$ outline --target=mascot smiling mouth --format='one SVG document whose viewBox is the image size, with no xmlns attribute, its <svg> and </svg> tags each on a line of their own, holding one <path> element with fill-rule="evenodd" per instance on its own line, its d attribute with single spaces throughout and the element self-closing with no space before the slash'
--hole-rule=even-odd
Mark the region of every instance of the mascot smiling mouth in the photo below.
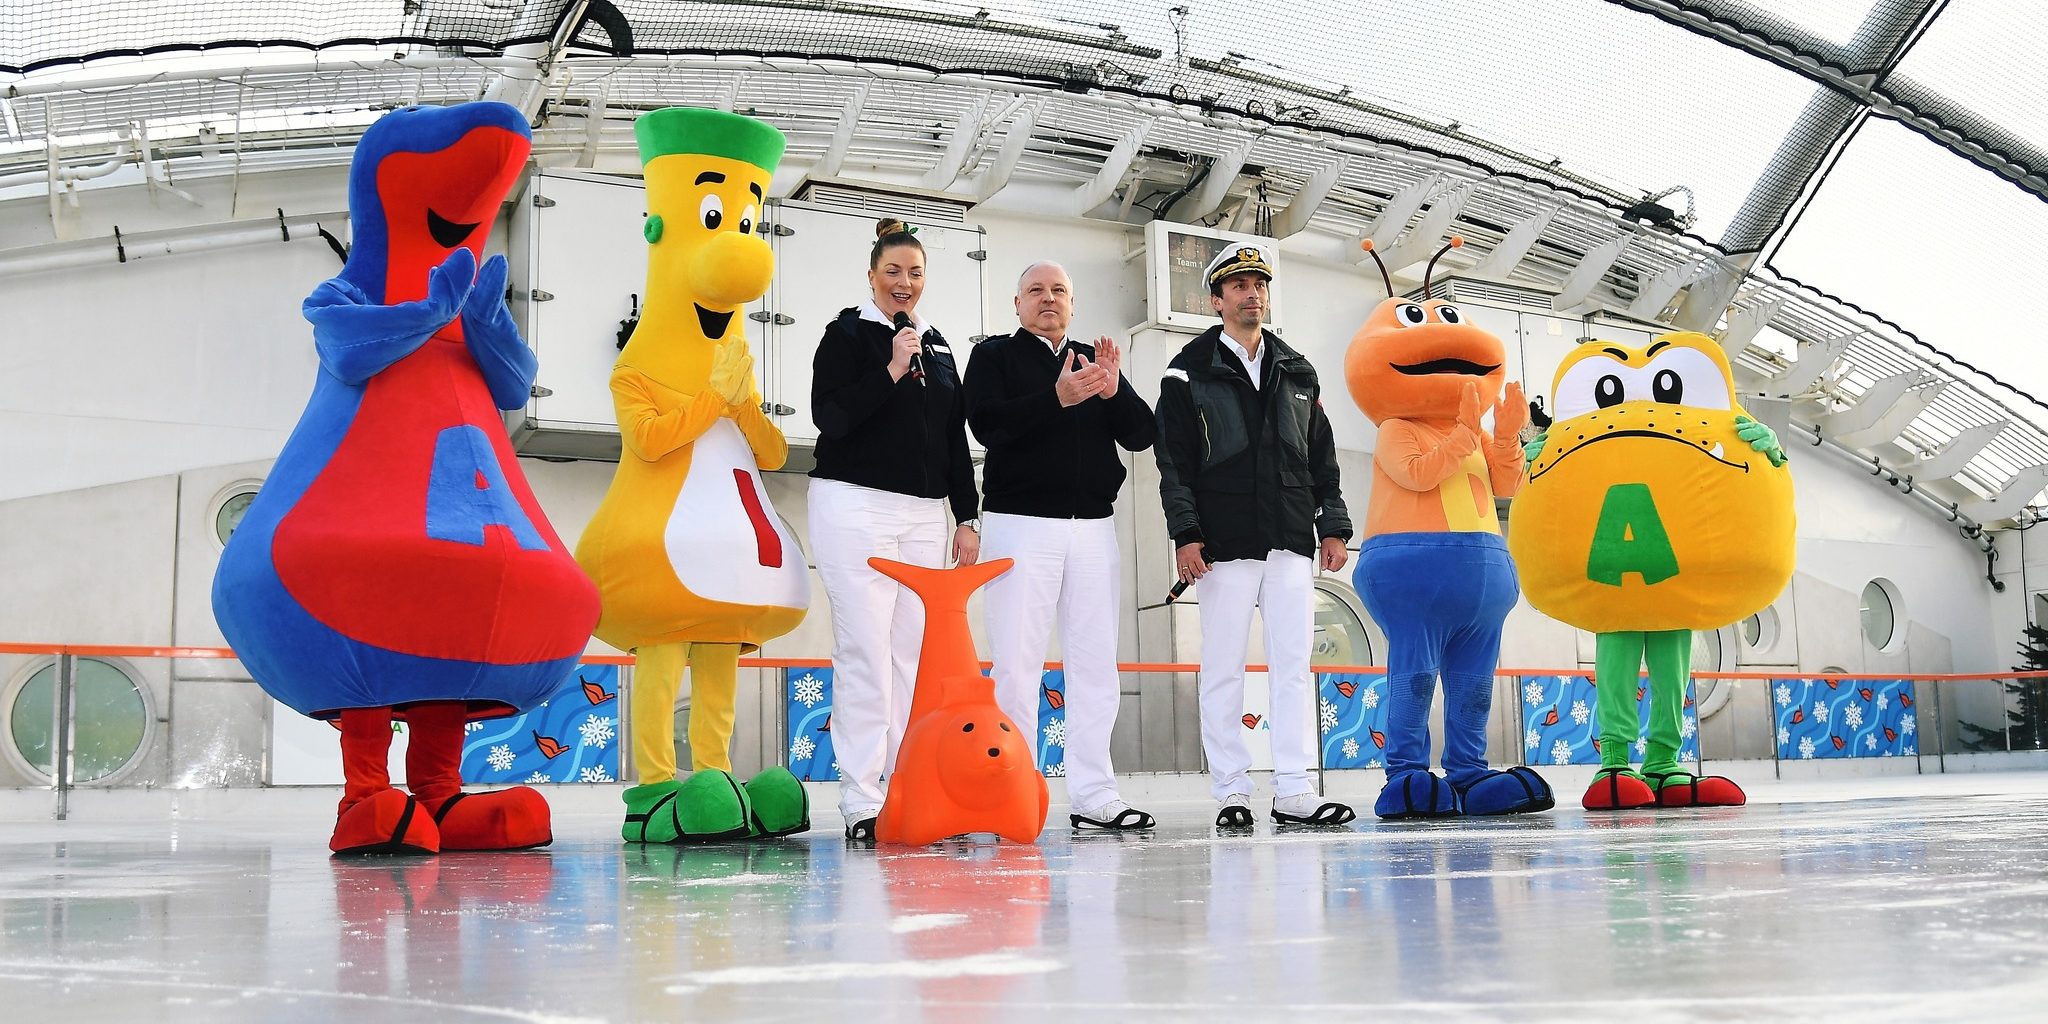
<svg viewBox="0 0 2048 1024">
<path fill-rule="evenodd" d="M 1499 364 L 1487 365 L 1456 358 L 1439 358 L 1416 364 L 1388 364 L 1395 370 L 1406 375 L 1457 374 L 1477 376 L 1487 376 L 1499 368 Z"/>
<path fill-rule="evenodd" d="M 451 249 L 459 245 L 480 225 L 476 223 L 457 223 L 442 217 L 429 208 L 427 212 L 428 230 L 433 240 L 442 247 Z"/>
<path fill-rule="evenodd" d="M 1706 455 L 1715 461 L 1747 473 L 1750 467 L 1747 462 L 1734 462 L 1724 457 L 1723 443 L 1715 442 L 1710 449 L 1699 443 L 1672 436 L 1658 431 L 1642 430 L 1624 430 L 1604 433 L 1576 445 L 1562 452 L 1547 465 L 1530 473 L 1530 483 L 1534 481 L 1557 467 L 1564 459 L 1577 452 L 1602 441 L 1626 437 L 1647 437 L 1675 442 Z"/>
<path fill-rule="evenodd" d="M 733 311 L 715 312 L 700 305 L 693 304 L 697 314 L 701 328 L 707 339 L 716 340 L 723 336 L 734 314 Z"/>
</svg>

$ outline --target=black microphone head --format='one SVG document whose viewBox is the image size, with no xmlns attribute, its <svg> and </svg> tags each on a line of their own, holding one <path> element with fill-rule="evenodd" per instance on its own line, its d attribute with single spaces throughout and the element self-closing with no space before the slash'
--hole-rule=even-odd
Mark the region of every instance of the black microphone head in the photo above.
<svg viewBox="0 0 2048 1024">
<path fill-rule="evenodd" d="M 897 311 L 894 315 L 893 322 L 895 327 L 899 330 L 909 328 L 913 326 L 911 319 L 906 311 Z"/>
</svg>

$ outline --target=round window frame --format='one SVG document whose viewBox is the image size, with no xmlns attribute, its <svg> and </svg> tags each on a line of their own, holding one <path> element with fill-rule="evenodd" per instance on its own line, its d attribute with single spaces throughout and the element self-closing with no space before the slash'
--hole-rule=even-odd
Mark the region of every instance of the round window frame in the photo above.
<svg viewBox="0 0 2048 1024">
<path fill-rule="evenodd" d="M 1361 598 L 1348 583 L 1338 578 L 1318 575 L 1313 581 L 1314 589 L 1330 595 L 1353 615 L 1362 626 L 1369 649 L 1366 664 L 1375 664 L 1375 652 L 1384 653 L 1388 648 L 1388 641 L 1384 632 L 1365 609 Z M 1314 652 L 1310 650 L 1310 664 L 1312 673 L 1326 668 L 1313 662 Z"/>
<path fill-rule="evenodd" d="M 1737 638 L 1740 643 L 1740 653 L 1752 654 L 1773 649 L 1782 637 L 1782 620 L 1774 605 L 1769 605 L 1736 624 Z M 1758 639 L 1751 643 L 1741 631 L 1751 618 L 1758 621 Z M 1738 656 L 1738 665 L 1745 660 Z"/>
<path fill-rule="evenodd" d="M 55 785 L 55 777 L 32 763 L 17 746 L 12 728 L 13 709 L 22 692 L 33 678 L 45 669 L 54 669 L 58 661 L 53 655 L 31 659 L 0 687 L 0 758 L 35 785 Z M 125 659 L 93 656 L 77 658 L 81 662 L 90 660 L 105 664 L 123 675 L 140 696 L 144 718 L 142 734 L 135 750 L 124 763 L 106 775 L 90 781 L 72 780 L 72 787 L 114 788 L 119 786 L 139 768 L 156 741 L 158 725 L 156 698 L 146 681 Z"/>
<path fill-rule="evenodd" d="M 237 497 L 246 494 L 253 498 L 259 491 L 264 481 L 256 478 L 242 478 L 228 484 L 215 493 L 208 503 L 208 513 L 206 520 L 208 533 L 217 550 L 224 550 L 228 539 L 220 535 L 219 518 L 228 503 Z"/>
<path fill-rule="evenodd" d="M 1696 698 L 1694 711 L 1697 718 L 1703 721 L 1724 709 L 1731 702 L 1736 680 L 1717 679 L 1703 681 L 1713 684 L 1701 693 L 1701 680 L 1694 678 L 1693 683 Z M 1742 642 L 1738 624 L 1714 630 L 1694 631 L 1711 635 L 1716 638 L 1715 650 L 1717 654 L 1715 667 L 1703 669 L 1688 669 L 1692 671 L 1732 672 L 1737 669 L 1739 661 L 1737 648 Z"/>
<path fill-rule="evenodd" d="M 1885 577 L 1872 577 L 1859 592 L 1859 634 L 1867 648 L 1881 654 L 1896 654 L 1904 648 L 1905 605 L 1896 583 Z M 1875 586 L 1890 604 L 1890 634 L 1882 644 L 1872 641 L 1863 611 L 1865 594 Z"/>
</svg>

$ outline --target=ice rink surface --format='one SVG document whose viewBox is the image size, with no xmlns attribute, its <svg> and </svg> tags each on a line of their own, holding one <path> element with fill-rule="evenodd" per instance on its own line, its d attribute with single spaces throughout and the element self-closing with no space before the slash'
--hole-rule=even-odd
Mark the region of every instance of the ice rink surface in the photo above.
<svg viewBox="0 0 2048 1024">
<path fill-rule="evenodd" d="M 2048 1005 L 2048 772 L 1835 780 L 1755 786 L 1748 808 L 1587 815 L 1561 785 L 1562 809 L 1530 818 L 1405 825 L 1362 821 L 1344 830 L 1217 836 L 1206 801 L 1151 805 L 1163 826 L 1149 836 L 1077 836 L 1055 827 L 1034 847 L 955 842 L 923 850 L 848 848 L 828 811 L 810 834 L 779 843 L 690 848 L 622 846 L 601 800 L 564 807 L 552 849 L 518 854 L 334 861 L 324 847 L 330 796 L 298 813 L 0 821 L 0 995 L 9 1022 L 187 1019 L 213 1021 L 811 1021 L 1449 1020 L 1726 1019 L 2037 1019 Z"/>
</svg>

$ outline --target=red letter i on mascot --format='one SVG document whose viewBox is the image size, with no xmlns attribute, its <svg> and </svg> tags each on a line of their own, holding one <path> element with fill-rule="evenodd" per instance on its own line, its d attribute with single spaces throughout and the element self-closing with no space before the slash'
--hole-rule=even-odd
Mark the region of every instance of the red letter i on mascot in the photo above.
<svg viewBox="0 0 2048 1024">
<path fill-rule="evenodd" d="M 785 146 L 782 133 L 761 121 L 716 110 L 669 107 L 640 116 L 635 126 L 646 184 L 649 271 L 642 318 L 616 364 L 610 383 L 624 448 L 613 483 L 579 542 L 576 558 L 598 583 L 604 609 L 596 636 L 637 657 L 629 704 L 637 785 L 627 791 L 623 838 L 629 842 L 687 842 L 789 835 L 809 828 L 807 795 L 789 770 L 774 766 L 742 786 L 729 775 L 739 655 L 796 627 L 809 605 L 808 563 L 789 527 L 774 512 L 761 476 L 787 459 L 787 441 L 762 409 L 739 309 L 766 292 L 775 265 L 768 245 L 758 235 L 767 187 Z M 674 750 L 674 709 L 687 668 L 691 682 L 691 774 L 679 780 Z"/>
<path fill-rule="evenodd" d="M 518 110 L 497 102 L 397 109 L 367 129 L 356 148 L 349 179 L 353 245 L 342 271 L 305 299 L 321 368 L 308 407 L 221 559 L 212 595 L 216 618 L 254 679 L 278 700 L 309 716 L 338 721 L 347 784 L 330 848 L 340 854 L 520 849 L 552 841 L 550 809 L 531 788 L 463 795 L 459 767 L 466 721 L 520 712 L 545 700 L 577 663 L 598 613 L 598 596 L 550 526 L 519 469 L 499 413 L 525 404 L 537 364 L 506 310 L 506 257 L 477 262 L 492 222 L 530 153 L 530 130 Z M 392 788 L 386 767 L 393 720 L 408 722 L 407 795 Z"/>
</svg>

